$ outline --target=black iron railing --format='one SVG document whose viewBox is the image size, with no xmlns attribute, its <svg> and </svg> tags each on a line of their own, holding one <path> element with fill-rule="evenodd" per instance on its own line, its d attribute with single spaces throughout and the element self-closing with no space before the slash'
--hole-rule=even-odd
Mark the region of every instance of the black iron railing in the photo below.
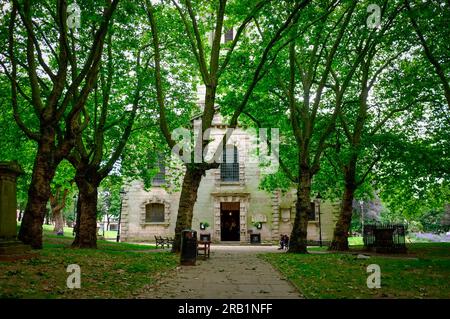
<svg viewBox="0 0 450 319">
<path fill-rule="evenodd" d="M 401 224 L 381 223 L 370 224 L 364 225 L 363 234 L 363 240 L 365 248 L 369 250 L 375 250 L 376 252 L 391 253 L 402 253 L 406 252 L 406 240 L 405 242 L 406 229 L 405 225 Z"/>
</svg>

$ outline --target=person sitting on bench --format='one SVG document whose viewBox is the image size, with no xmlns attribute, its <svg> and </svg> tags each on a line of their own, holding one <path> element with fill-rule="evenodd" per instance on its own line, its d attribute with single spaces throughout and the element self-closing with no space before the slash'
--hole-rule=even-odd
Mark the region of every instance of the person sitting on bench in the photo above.
<svg viewBox="0 0 450 319">
<path fill-rule="evenodd" d="M 280 240 L 280 248 L 277 249 L 281 250 L 286 249 L 288 248 L 289 238 L 287 235 L 281 235 Z"/>
</svg>

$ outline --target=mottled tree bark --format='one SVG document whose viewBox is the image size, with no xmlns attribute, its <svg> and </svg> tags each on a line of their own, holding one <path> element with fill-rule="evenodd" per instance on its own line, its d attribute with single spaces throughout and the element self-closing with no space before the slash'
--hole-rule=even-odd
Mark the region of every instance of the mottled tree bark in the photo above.
<svg viewBox="0 0 450 319">
<path fill-rule="evenodd" d="M 345 167 L 345 171 L 344 175 L 345 181 L 345 187 L 343 195 L 341 209 L 338 220 L 335 226 L 332 242 L 329 249 L 334 250 L 345 251 L 349 249 L 348 240 L 352 217 L 353 211 L 353 205 L 354 193 L 356 189 L 356 156 L 350 161 L 349 166 Z"/>
<path fill-rule="evenodd" d="M 185 229 L 190 229 L 192 226 L 193 211 L 194 205 L 197 199 L 197 193 L 201 180 L 202 176 L 206 171 L 203 169 L 187 169 L 184 177 L 180 197 L 179 206 L 176 225 L 174 242 L 172 248 L 172 252 L 179 252 L 181 248 L 181 231 Z"/>
<path fill-rule="evenodd" d="M 62 211 L 65 207 L 66 203 L 66 198 L 69 190 L 67 189 L 64 190 L 64 193 L 61 197 L 61 186 L 56 189 L 56 195 L 50 194 L 50 205 L 52 210 L 52 214 L 53 220 L 55 224 L 54 231 L 56 234 L 63 233 L 64 227 L 64 220 Z"/>
<path fill-rule="evenodd" d="M 298 253 L 307 253 L 307 237 L 308 215 L 310 208 L 311 179 L 311 175 L 309 169 L 303 168 L 300 174 L 300 178 L 297 189 L 296 215 L 291 235 L 289 246 L 289 252 Z"/>
<path fill-rule="evenodd" d="M 62 211 L 62 209 L 60 210 L 52 211 L 53 218 L 54 224 L 55 222 L 54 229 L 54 233 L 57 234 L 63 233 L 64 229 L 64 219 Z"/>
<path fill-rule="evenodd" d="M 32 178 L 28 192 L 28 200 L 18 237 L 22 241 L 36 249 L 42 248 L 42 226 L 45 218 L 46 208 L 51 192 L 50 185 L 59 164 L 69 153 L 74 146 L 75 138 L 84 129 L 85 124 L 81 125 L 75 120 L 84 107 L 97 76 L 104 40 L 112 15 L 116 8 L 119 0 L 115 0 L 106 4 L 103 14 L 103 20 L 95 32 L 94 38 L 81 72 L 75 75 L 75 68 L 72 68 L 72 83 L 67 85 L 68 63 L 74 64 L 75 52 L 69 53 L 67 18 L 67 1 L 57 1 L 54 20 L 56 24 L 52 27 L 58 31 L 58 51 L 57 66 L 52 66 L 47 64 L 41 52 L 48 52 L 49 43 L 41 38 L 39 33 L 35 29 L 33 18 L 35 1 L 13 1 L 8 31 L 8 49 L 11 72 L 4 69 L 11 83 L 11 102 L 15 121 L 25 134 L 32 140 L 37 141 L 38 147 L 33 169 Z M 22 121 L 18 100 L 18 92 L 31 104 L 38 120 L 40 129 L 36 132 Z M 24 69 L 20 72 L 26 72 L 30 85 L 30 97 L 20 90 L 17 78 L 19 64 Z M 15 38 L 16 32 L 26 39 L 26 46 L 21 48 L 22 53 L 26 47 L 26 63 L 18 63 L 20 57 L 14 54 L 20 50 L 16 47 Z M 22 27 L 15 23 L 18 15 L 21 19 Z M 47 49 L 41 49 L 43 45 L 47 45 Z"/>
<path fill-rule="evenodd" d="M 96 181 L 91 180 L 85 175 L 77 175 L 75 179 L 79 190 L 78 202 L 77 205 L 77 216 L 76 235 L 71 247 L 78 248 L 96 248 L 97 234 L 97 207 L 98 185 Z"/>
<path fill-rule="evenodd" d="M 18 237 L 23 243 L 28 244 L 35 249 L 42 249 L 42 233 L 44 220 L 47 209 L 46 207 L 51 191 L 50 184 L 55 174 L 58 165 L 61 159 L 55 160 L 52 149 L 55 136 L 53 131 L 51 129 L 41 132 L 41 140 L 38 145 L 38 149 L 33 168 L 32 178 L 28 192 L 28 201 L 24 213 Z"/>
</svg>

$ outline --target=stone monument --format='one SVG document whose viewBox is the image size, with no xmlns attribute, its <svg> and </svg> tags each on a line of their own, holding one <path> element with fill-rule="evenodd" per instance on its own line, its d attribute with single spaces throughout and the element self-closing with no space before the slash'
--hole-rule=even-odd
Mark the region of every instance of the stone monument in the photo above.
<svg viewBox="0 0 450 319">
<path fill-rule="evenodd" d="M 33 255 L 29 254 L 30 246 L 24 244 L 17 240 L 17 208 L 16 187 L 17 177 L 24 173 L 17 162 L 0 162 L 0 260 L 14 260 L 32 257 Z"/>
</svg>

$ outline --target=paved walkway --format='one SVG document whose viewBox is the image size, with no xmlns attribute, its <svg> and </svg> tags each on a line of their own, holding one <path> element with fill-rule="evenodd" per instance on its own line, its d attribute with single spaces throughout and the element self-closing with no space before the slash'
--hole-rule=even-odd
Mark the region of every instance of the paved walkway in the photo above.
<svg viewBox="0 0 450 319">
<path fill-rule="evenodd" d="M 146 293 L 137 298 L 200 299 L 204 298 L 215 299 L 228 299 L 232 298 L 241 299 L 295 299 L 302 298 L 295 288 L 286 280 L 282 278 L 281 274 L 268 263 L 256 257 L 257 253 L 272 252 L 279 252 L 276 246 L 227 246 L 211 245 L 211 259 L 204 260 L 200 255 L 195 266 L 179 266 L 173 278 L 162 278 L 154 288 L 150 288 Z"/>
</svg>

